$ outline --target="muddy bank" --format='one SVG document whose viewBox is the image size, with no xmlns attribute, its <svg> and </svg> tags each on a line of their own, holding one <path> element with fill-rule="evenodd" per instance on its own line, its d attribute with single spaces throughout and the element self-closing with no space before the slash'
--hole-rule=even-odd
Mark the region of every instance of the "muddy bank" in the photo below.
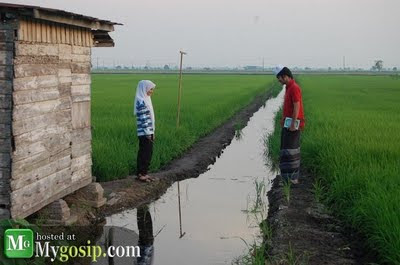
<svg viewBox="0 0 400 265">
<path fill-rule="evenodd" d="M 136 176 L 129 176 L 125 179 L 101 183 L 104 189 L 108 201 L 106 205 L 97 211 L 96 218 L 100 218 L 106 216 L 119 212 L 125 209 L 135 208 L 141 205 L 155 200 L 165 193 L 169 186 L 176 181 L 196 177 L 207 170 L 208 166 L 215 162 L 216 158 L 219 157 L 223 149 L 231 142 L 235 135 L 235 128 L 237 124 L 246 125 L 251 117 L 272 95 L 272 87 L 264 95 L 256 97 L 251 103 L 210 134 L 200 139 L 179 158 L 175 159 L 165 166 L 159 171 L 151 174 L 159 179 L 151 183 L 143 183 L 136 180 Z"/>
<path fill-rule="evenodd" d="M 287 188 L 282 183 L 280 176 L 277 176 L 273 183 L 271 190 L 268 192 L 269 208 L 267 221 L 271 228 L 272 233 L 270 238 L 267 241 L 267 250 L 269 258 L 265 264 L 289 264 L 287 260 L 295 260 L 298 262 L 292 264 L 306 264 L 313 265 L 330 264 L 334 265 L 359 264 L 373 264 L 371 257 L 367 257 L 363 249 L 361 238 L 344 229 L 339 220 L 335 219 L 322 204 L 316 202 L 313 192 L 313 178 L 310 176 L 302 176 L 300 183 L 296 185 L 291 185 L 289 190 L 290 198 L 287 197 Z"/>
</svg>

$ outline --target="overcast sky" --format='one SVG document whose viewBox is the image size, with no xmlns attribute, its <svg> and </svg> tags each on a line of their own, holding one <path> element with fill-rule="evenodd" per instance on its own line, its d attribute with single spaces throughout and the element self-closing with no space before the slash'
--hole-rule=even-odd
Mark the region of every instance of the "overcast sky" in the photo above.
<svg viewBox="0 0 400 265">
<path fill-rule="evenodd" d="M 359 67 L 370 68 L 376 59 L 382 59 L 385 67 L 400 66 L 400 36 L 399 32 L 400 20 L 400 0 L 220 0 L 51 0 L 5 0 L 4 2 L 35 5 L 56 8 L 122 23 L 124 26 L 117 26 L 112 34 L 116 44 L 115 48 L 95 48 L 93 54 L 93 62 L 98 57 L 100 63 L 112 64 L 115 59 L 116 64 L 157 66 L 167 64 L 174 65 L 178 64 L 178 50 L 183 49 L 189 53 L 185 59 L 185 66 L 229 66 L 262 65 L 263 57 L 266 67 L 282 64 L 291 67 L 342 67 L 344 55 L 347 67 Z"/>
</svg>

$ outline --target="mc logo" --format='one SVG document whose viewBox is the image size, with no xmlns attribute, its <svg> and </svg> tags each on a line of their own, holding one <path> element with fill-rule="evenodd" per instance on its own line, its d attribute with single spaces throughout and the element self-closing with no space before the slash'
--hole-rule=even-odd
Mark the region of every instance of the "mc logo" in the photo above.
<svg viewBox="0 0 400 265">
<path fill-rule="evenodd" d="M 28 229 L 9 229 L 5 231 L 4 238 L 4 254 L 9 258 L 31 258 L 33 255 L 33 234 L 32 230 Z"/>
</svg>

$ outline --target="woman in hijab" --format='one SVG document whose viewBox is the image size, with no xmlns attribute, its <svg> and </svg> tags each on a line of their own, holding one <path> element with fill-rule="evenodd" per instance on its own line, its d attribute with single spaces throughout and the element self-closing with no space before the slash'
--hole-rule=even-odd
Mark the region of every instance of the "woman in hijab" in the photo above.
<svg viewBox="0 0 400 265">
<path fill-rule="evenodd" d="M 139 140 L 139 149 L 137 157 L 137 167 L 138 171 L 137 174 L 140 181 L 146 182 L 150 182 L 156 179 L 148 175 L 148 169 L 152 158 L 155 127 L 155 117 L 151 97 L 154 91 L 156 85 L 152 82 L 148 80 L 142 80 L 138 83 L 134 105 L 134 114 L 137 118 L 137 133 Z"/>
</svg>

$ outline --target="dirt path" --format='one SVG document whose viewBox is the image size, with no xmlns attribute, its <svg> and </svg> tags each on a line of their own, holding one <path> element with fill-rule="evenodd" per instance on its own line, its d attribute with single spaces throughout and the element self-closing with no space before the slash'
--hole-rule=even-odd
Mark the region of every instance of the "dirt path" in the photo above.
<svg viewBox="0 0 400 265">
<path fill-rule="evenodd" d="M 254 101 L 240 111 L 210 134 L 200 139 L 181 157 L 172 161 L 158 172 L 151 174 L 160 180 L 150 183 L 143 183 L 135 180 L 135 176 L 130 176 L 125 179 L 101 183 L 104 189 L 108 201 L 107 205 L 98 210 L 96 214 L 96 218 L 107 216 L 121 211 L 125 209 L 134 208 L 157 199 L 176 181 L 196 177 L 207 170 L 208 166 L 213 163 L 227 145 L 229 145 L 235 135 L 235 124 L 246 124 L 254 113 L 271 97 L 272 92 L 268 91 L 262 96 L 256 97 Z"/>
<path fill-rule="evenodd" d="M 336 265 L 359 264 L 374 264 L 362 252 L 362 246 L 355 240 L 354 235 L 348 236 L 348 231 L 344 231 L 338 220 L 331 216 L 323 205 L 315 201 L 313 191 L 313 178 L 309 176 L 301 178 L 300 184 L 290 186 L 290 198 L 288 202 L 284 186 L 279 176 L 274 181 L 271 189 L 268 193 L 269 205 L 268 217 L 267 220 L 272 230 L 272 236 L 267 242 L 269 246 L 268 249 L 269 258 L 266 264 L 301 264 L 318 265 L 327 264 Z M 289 260 L 296 261 L 295 263 L 290 263 Z"/>
</svg>

